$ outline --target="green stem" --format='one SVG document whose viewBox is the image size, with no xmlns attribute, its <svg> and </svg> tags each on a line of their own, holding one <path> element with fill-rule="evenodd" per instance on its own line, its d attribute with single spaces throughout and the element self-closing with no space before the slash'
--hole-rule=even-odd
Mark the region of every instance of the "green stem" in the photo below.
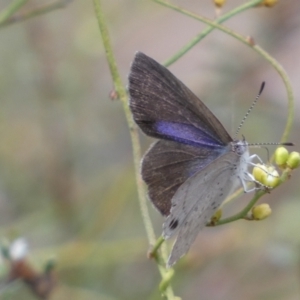
<svg viewBox="0 0 300 300">
<path fill-rule="evenodd" d="M 29 1 L 27 0 L 15 0 L 5 9 L 0 13 L 0 25 L 6 22 L 14 13 L 20 9 L 20 7 L 21 7 Z"/>
<path fill-rule="evenodd" d="M 258 191 L 251 200 L 248 204 L 243 210 L 236 214 L 230 217 L 222 219 L 217 222 L 216 222 L 215 226 L 217 226 L 232 222 L 241 219 L 243 219 L 248 213 L 254 205 L 259 199 L 261 197 L 267 192 L 263 191 Z"/>
<path fill-rule="evenodd" d="M 24 12 L 13 15 L 12 14 L 2 22 L 0 22 L 0 27 L 4 27 L 18 22 L 24 21 L 31 18 L 47 13 L 56 9 L 59 9 L 64 7 L 73 0 L 59 0 L 52 3 L 48 3 L 40 6 L 29 11 L 24 11 Z"/>
<path fill-rule="evenodd" d="M 94 5 L 97 18 L 107 59 L 114 84 L 114 87 L 122 103 L 125 114 L 130 131 L 131 140 L 132 142 L 134 163 L 138 195 L 141 211 L 149 242 L 151 245 L 155 245 L 156 239 L 146 201 L 144 184 L 140 175 L 140 166 L 141 154 L 140 143 L 137 128 L 133 120 L 128 104 L 128 98 L 126 90 L 121 80 L 113 53 L 108 31 L 101 6 L 100 0 L 93 0 Z M 170 271 L 166 269 L 165 264 L 166 258 L 165 260 L 166 254 L 163 250 L 163 256 L 164 264 L 158 264 L 158 268 L 163 279 L 168 275 Z M 169 299 L 176 299 L 170 285 L 164 290 L 164 295 Z"/>
<path fill-rule="evenodd" d="M 247 215 L 251 209 L 260 198 L 267 193 L 265 190 L 261 190 L 257 192 L 248 204 L 243 210 L 236 214 L 230 217 L 222 219 L 215 223 L 213 226 L 217 226 L 232 222 L 240 219 L 244 219 Z M 275 187 L 277 188 L 288 179 L 292 170 L 288 168 L 286 168 L 282 173 L 280 177 L 280 180 L 277 186 Z M 210 226 L 212 225 L 207 225 Z"/>
<path fill-rule="evenodd" d="M 157 240 L 152 249 L 151 248 L 150 256 L 157 258 L 155 257 L 157 257 L 157 253 L 159 249 L 164 242 L 165 241 L 163 237 L 161 235 Z"/>
<path fill-rule="evenodd" d="M 146 201 L 145 192 L 144 186 L 140 174 L 140 166 L 141 154 L 140 143 L 137 128 L 132 118 L 130 110 L 129 110 L 127 93 L 124 85 L 119 74 L 116 62 L 113 54 L 113 50 L 111 44 L 107 27 L 104 18 L 103 12 L 101 8 L 100 0 L 93 0 L 99 27 L 102 37 L 103 44 L 105 49 L 106 56 L 109 66 L 115 89 L 122 103 L 125 114 L 130 131 L 131 139 L 133 147 L 133 153 L 137 187 L 141 210 L 147 233 L 148 239 L 151 244 L 154 244 L 156 239 L 150 217 Z"/>
<path fill-rule="evenodd" d="M 200 33 L 196 36 L 194 38 L 175 54 L 164 63 L 165 66 L 169 66 L 180 58 L 205 37 L 212 31 L 216 28 L 213 26 L 209 26 L 206 28 Z M 262 0 L 252 0 L 236 8 L 216 19 L 214 22 L 220 24 L 238 14 L 259 4 Z M 154 0 L 154 2 L 156 2 L 166 6 L 169 7 L 174 8 L 168 4 L 167 2 L 161 0 Z"/>
</svg>

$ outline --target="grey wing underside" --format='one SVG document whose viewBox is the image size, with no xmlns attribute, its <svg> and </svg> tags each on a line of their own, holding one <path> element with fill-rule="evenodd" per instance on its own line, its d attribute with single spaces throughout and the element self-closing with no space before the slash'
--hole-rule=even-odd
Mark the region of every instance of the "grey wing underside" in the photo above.
<svg viewBox="0 0 300 300">
<path fill-rule="evenodd" d="M 187 180 L 177 191 L 172 199 L 172 204 L 171 211 L 163 226 L 163 236 L 167 239 L 177 234 L 177 237 L 172 249 L 167 265 L 172 266 L 181 257 L 186 254 L 200 231 L 204 227 L 221 204 L 231 191 L 235 181 L 239 180 L 236 174 L 236 170 L 240 157 L 233 152 L 229 152 L 221 156 L 208 165 L 202 170 Z"/>
</svg>

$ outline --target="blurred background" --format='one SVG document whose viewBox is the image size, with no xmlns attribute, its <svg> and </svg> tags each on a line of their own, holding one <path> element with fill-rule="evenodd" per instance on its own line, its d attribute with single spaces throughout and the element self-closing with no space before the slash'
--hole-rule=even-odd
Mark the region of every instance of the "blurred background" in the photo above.
<svg viewBox="0 0 300 300">
<path fill-rule="evenodd" d="M 51 299 L 105 300 L 162 299 L 158 290 L 160 277 L 156 264 L 145 256 L 149 248 L 138 202 L 134 176 L 130 138 L 121 103 L 108 97 L 113 87 L 95 15 L 92 1 L 74 1 L 65 7 L 26 21 L 1 28 L 0 37 L 0 229 L 2 244 L 7 244 L 19 237 L 25 238 L 29 244 L 28 261 L 39 273 L 50 258 L 56 260 L 55 274 L 56 284 Z M 176 272 L 172 285 L 176 294 L 184 299 L 218 300 L 223 299 L 300 299 L 300 201 L 299 171 L 295 170 L 290 180 L 260 201 L 270 204 L 274 213 L 266 220 L 259 222 L 238 221 L 227 225 L 203 230 L 189 252 L 175 267 Z M 266 87 L 257 105 L 248 118 L 240 133 L 250 142 L 275 142 L 281 139 L 287 116 L 287 97 L 283 82 L 272 66 L 252 50 L 231 37 L 215 30 L 170 68 L 217 116 L 232 135 L 257 94 L 262 81 L 266 81 Z M 102 2 L 120 72 L 125 84 L 135 52 L 140 50 L 162 63 L 205 28 L 203 24 L 150 1 L 111 0 Z M 241 34 L 254 37 L 255 42 L 277 59 L 285 69 L 292 83 L 296 100 L 295 121 L 289 140 L 297 145 L 291 150 L 299 151 L 300 77 L 300 2 L 292 0 L 285 0 L 270 8 L 255 8 L 236 16 L 224 24 Z M 10 268 L 4 258 L 0 263 L 1 278 L 0 299 L 38 299 L 21 283 L 5 284 Z M 183 0 L 174 2 L 197 14 L 211 18 L 215 18 L 215 8 L 212 1 Z M 231 215 L 245 206 L 251 195 L 244 195 L 226 207 L 225 214 Z M 163 218 L 149 205 L 157 236 L 161 234 Z M 30 0 L 22 10 L 30 10 L 51 1 Z M 238 0 L 230 0 L 222 10 L 226 12 L 245 2 Z M 149 138 L 142 137 L 143 151 L 154 141 Z M 266 150 L 251 149 L 267 161 Z M 0 9 L 4 9 L 12 1 L 1 0 Z"/>
</svg>

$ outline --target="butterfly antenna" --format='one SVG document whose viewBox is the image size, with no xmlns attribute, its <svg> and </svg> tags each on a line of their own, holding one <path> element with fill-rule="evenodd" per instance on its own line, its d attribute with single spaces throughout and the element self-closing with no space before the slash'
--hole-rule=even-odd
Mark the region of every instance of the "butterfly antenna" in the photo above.
<svg viewBox="0 0 300 300">
<path fill-rule="evenodd" d="M 240 123 L 240 124 L 237 129 L 235 136 L 235 140 L 236 139 L 239 132 L 248 116 L 256 104 L 259 98 L 262 93 L 265 86 L 265 82 L 262 82 L 259 92 L 252 104 L 248 110 Z"/>
<path fill-rule="evenodd" d="M 278 142 L 265 142 L 263 143 L 249 143 L 248 146 L 255 148 L 255 147 L 260 148 L 262 147 L 260 146 L 280 146 L 278 145 L 283 146 L 294 146 L 294 144 L 290 142 L 282 142 L 284 143 Z"/>
</svg>

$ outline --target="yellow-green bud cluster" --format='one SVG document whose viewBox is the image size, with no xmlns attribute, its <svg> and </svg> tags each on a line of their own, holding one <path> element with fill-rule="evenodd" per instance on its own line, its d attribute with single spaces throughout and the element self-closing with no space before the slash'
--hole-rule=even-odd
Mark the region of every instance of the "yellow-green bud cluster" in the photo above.
<svg viewBox="0 0 300 300">
<path fill-rule="evenodd" d="M 298 152 L 292 151 L 294 152 L 289 153 L 287 149 L 283 147 L 280 147 L 276 149 L 275 154 L 275 160 L 276 164 L 282 168 L 286 168 L 287 167 L 291 169 L 295 169 L 295 168 L 299 167 L 300 163 L 300 153 Z"/>
<path fill-rule="evenodd" d="M 252 174 L 256 180 L 262 184 L 267 187 L 273 188 L 277 186 L 280 180 L 279 175 L 276 169 L 272 165 L 268 165 L 256 164 L 254 168 L 253 169 Z"/>
</svg>

